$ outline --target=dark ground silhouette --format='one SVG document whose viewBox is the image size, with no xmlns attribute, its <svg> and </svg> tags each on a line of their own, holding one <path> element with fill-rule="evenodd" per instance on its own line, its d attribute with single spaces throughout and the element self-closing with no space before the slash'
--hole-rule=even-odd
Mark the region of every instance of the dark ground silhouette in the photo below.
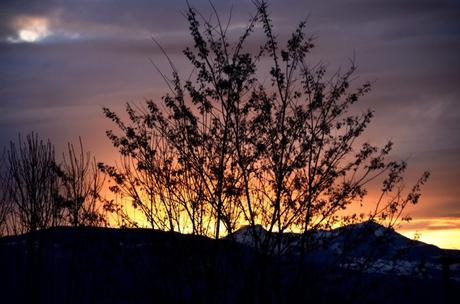
<svg viewBox="0 0 460 304">
<path fill-rule="evenodd" d="M 149 229 L 122 229 L 57 227 L 25 235 L 0 238 L 1 299 L 3 303 L 250 303 L 283 303 L 296 301 L 322 303 L 436 303 L 453 300 L 453 291 L 460 287 L 458 264 L 451 266 L 448 280 L 443 274 L 440 256 L 459 257 L 459 252 L 445 250 L 418 242 L 410 249 L 406 250 L 405 266 L 410 261 L 428 265 L 425 270 L 403 273 L 397 270 L 379 271 L 374 267 L 364 270 L 353 264 L 331 258 L 347 237 L 342 236 L 326 247 L 319 247 L 306 257 L 301 271 L 298 256 L 290 252 L 276 259 L 260 255 L 249 246 L 228 240 L 214 240 L 204 237 L 156 231 Z M 355 258 L 366 257 L 365 241 L 348 255 Z M 392 232 L 391 240 L 403 248 L 403 237 Z M 378 258 L 383 261 L 391 250 L 386 250 Z M 377 227 L 372 227 L 372 235 L 376 235 Z M 386 249 L 391 248 L 391 243 L 386 243 Z M 348 231 L 361 228 L 357 225 Z"/>
</svg>

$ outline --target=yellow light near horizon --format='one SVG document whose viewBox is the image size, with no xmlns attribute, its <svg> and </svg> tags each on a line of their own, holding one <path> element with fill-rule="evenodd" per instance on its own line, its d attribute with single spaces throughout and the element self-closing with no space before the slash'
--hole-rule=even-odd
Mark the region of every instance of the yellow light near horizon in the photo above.
<svg viewBox="0 0 460 304">
<path fill-rule="evenodd" d="M 444 249 L 453 249 L 460 250 L 460 228 L 458 229 L 434 230 L 427 230 L 423 229 L 415 230 L 406 230 L 400 231 L 401 234 L 409 238 L 413 239 L 416 234 L 419 236 L 419 240 L 423 242 L 428 244 L 432 244 Z"/>
<path fill-rule="evenodd" d="M 397 232 L 413 240 L 417 236 L 419 240 L 425 243 L 434 245 L 444 249 L 455 249 L 460 250 L 460 218 L 420 218 L 412 220 L 408 223 L 401 223 L 401 226 L 397 227 Z M 147 228 L 151 228 L 151 224 L 141 210 L 133 207 L 130 199 L 125 197 L 120 202 L 131 219 L 137 223 L 139 227 Z M 175 230 L 182 233 L 192 233 L 192 228 L 189 221 L 182 218 L 180 230 Z M 109 219 L 110 226 L 117 227 L 118 225 L 115 218 Z M 299 233 L 303 230 L 299 228 L 293 228 L 287 231 Z M 333 227 L 334 229 L 343 225 L 343 223 L 337 223 Z M 247 225 L 247 222 L 242 222 L 237 226 L 241 227 Z M 226 231 L 222 231 L 221 237 L 226 236 Z M 214 232 L 213 228 L 211 228 L 209 232 Z M 213 222 L 210 226 L 214 227 Z M 276 226 L 274 231 L 277 231 Z"/>
<path fill-rule="evenodd" d="M 460 250 L 460 218 L 420 218 L 404 224 L 398 230 L 398 232 L 407 237 L 413 239 L 417 235 L 419 240 L 425 243 L 432 244 L 444 249 L 455 249 Z"/>
<path fill-rule="evenodd" d="M 460 217 L 440 218 L 419 218 L 417 217 L 408 223 L 401 222 L 395 226 L 397 232 L 411 239 L 417 235 L 420 241 L 437 246 L 444 249 L 456 249 L 460 250 Z M 373 191 L 362 205 L 358 203 L 352 203 L 348 209 L 338 213 L 339 217 L 352 214 L 350 213 L 365 214 L 364 221 L 367 215 L 372 212 L 375 206 L 372 202 L 376 200 L 376 191 Z M 141 210 L 132 207 L 131 199 L 124 197 L 121 202 L 125 210 L 136 223 L 141 227 L 149 228 L 151 225 Z M 193 229 L 184 210 L 180 217 L 180 225 L 175 230 L 182 233 L 191 233 Z M 300 227 L 292 227 L 285 231 L 288 232 L 300 233 L 304 230 Z M 250 223 L 242 219 L 236 223 L 236 230 Z M 345 224 L 342 222 L 338 222 L 331 226 L 332 230 Z M 209 231 L 212 235 L 215 227 L 212 219 Z M 110 221 L 111 227 L 117 227 L 117 223 L 114 218 Z M 225 237 L 227 234 L 224 227 L 221 227 L 221 237 Z M 110 191 L 106 190 L 106 195 L 111 196 Z M 272 231 L 278 232 L 276 225 Z M 260 219 L 255 223 L 261 224 Z M 146 197 L 145 202 L 149 202 Z M 411 215 L 407 212 L 406 214 Z"/>
</svg>

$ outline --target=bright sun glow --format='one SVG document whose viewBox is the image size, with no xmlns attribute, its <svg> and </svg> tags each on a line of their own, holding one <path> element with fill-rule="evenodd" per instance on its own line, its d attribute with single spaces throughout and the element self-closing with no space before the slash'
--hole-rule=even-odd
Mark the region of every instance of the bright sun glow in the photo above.
<svg viewBox="0 0 460 304">
<path fill-rule="evenodd" d="M 17 31 L 17 39 L 10 39 L 15 42 L 28 42 L 30 43 L 37 42 L 45 38 L 51 34 L 49 27 L 49 23 L 46 18 L 38 17 L 20 17 L 15 20 L 14 25 Z"/>
</svg>

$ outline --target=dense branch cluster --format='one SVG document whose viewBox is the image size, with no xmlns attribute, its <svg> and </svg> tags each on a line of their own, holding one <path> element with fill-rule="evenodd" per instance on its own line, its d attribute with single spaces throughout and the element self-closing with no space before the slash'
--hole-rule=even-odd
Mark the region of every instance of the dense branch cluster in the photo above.
<svg viewBox="0 0 460 304">
<path fill-rule="evenodd" d="M 158 101 L 149 101 L 142 107 L 126 104 L 127 119 L 123 119 L 109 108 L 103 108 L 105 115 L 115 123 L 117 131 L 107 130 L 107 136 L 120 153 L 120 163 L 113 165 L 98 162 L 84 150 L 81 139 L 77 148 L 70 143 L 60 162 L 56 160 L 53 145 L 40 139 L 33 133 L 11 145 L 0 163 L 0 228 L 2 234 L 29 232 L 57 225 L 110 225 L 106 212 L 115 214 L 121 226 L 138 226 L 142 225 L 127 212 L 132 208 L 140 210 L 151 228 L 217 237 L 230 235 L 243 225 L 249 225 L 256 248 L 266 252 L 280 251 L 283 233 L 291 231 L 302 232 L 302 250 L 312 232 L 364 220 L 378 221 L 392 227 L 401 220 L 410 219 L 402 213 L 408 204 L 416 204 L 420 196 L 420 189 L 429 176 L 426 171 L 411 189 L 405 189 L 403 175 L 407 166 L 404 161 L 394 161 L 389 156 L 392 149 L 391 141 L 379 148 L 359 139 L 373 118 L 373 111 L 358 112 L 351 107 L 371 89 L 369 81 L 358 85 L 353 82 L 356 68 L 353 60 L 348 69 L 330 75 L 323 64 L 310 65 L 309 55 L 313 47 L 313 39 L 305 35 L 306 22 L 301 22 L 284 44 L 277 36 L 265 2 L 256 2 L 256 12 L 235 43 L 230 37 L 230 20 L 224 23 L 211 3 L 213 18 L 206 18 L 189 5 L 186 15 L 194 45 L 183 51 L 194 72 L 184 80 L 164 50 L 159 46 L 173 71 L 171 79 L 158 69 L 171 91 Z M 349 212 L 350 205 L 356 202 L 362 203 L 370 183 L 382 182 L 381 193 L 373 205 L 365 209 L 367 213 L 356 214 Z M 115 199 L 102 198 L 106 175 L 110 181 L 108 187 Z M 250 38 L 257 35 L 264 37 L 258 48 L 248 47 Z"/>
<path fill-rule="evenodd" d="M 100 163 L 99 168 L 111 177 L 112 183 L 110 189 L 119 196 L 129 200 L 133 207 L 142 211 L 152 228 L 221 237 L 224 230 L 229 235 L 242 225 L 251 225 L 257 248 L 279 247 L 280 237 L 276 240 L 261 238 L 257 224 L 279 236 L 284 232 L 293 230 L 302 231 L 306 238 L 311 230 L 330 228 L 339 224 L 364 219 L 363 215 L 338 215 L 354 202 L 363 200 L 369 183 L 379 178 L 383 181 L 381 195 L 373 210 L 365 217 L 392 226 L 403 216 L 402 212 L 408 203 L 416 204 L 420 195 L 420 187 L 429 176 L 425 172 L 412 189 L 405 192 L 402 175 L 406 169 L 405 161 L 389 161 L 388 156 L 392 148 L 391 141 L 379 148 L 368 143 L 357 142 L 371 121 L 373 114 L 371 110 L 356 114 L 351 107 L 370 90 L 370 83 L 353 84 L 356 67 L 353 61 L 348 69 L 329 76 L 323 64 L 311 66 L 308 61 L 308 56 L 313 47 L 313 39 L 304 35 L 306 22 L 301 22 L 284 45 L 276 36 L 266 2 L 256 2 L 257 11 L 235 44 L 230 42 L 229 24 L 222 21 L 213 6 L 213 18 L 206 18 L 191 6 L 186 13 L 194 46 L 183 51 L 195 72 L 185 81 L 165 52 L 172 69 L 171 80 L 159 70 L 171 90 L 159 101 L 149 101 L 142 108 L 127 104 L 126 111 L 128 117 L 126 121 L 110 109 L 104 108 L 104 114 L 116 124 L 118 131 L 107 131 L 108 136 L 121 155 L 121 162 L 114 166 Z M 262 29 L 264 39 L 257 53 L 247 51 L 248 40 L 257 29 Z M 267 75 L 262 74 L 265 69 L 266 62 L 270 64 Z M 128 223 L 130 218 L 124 213 Z"/>
</svg>

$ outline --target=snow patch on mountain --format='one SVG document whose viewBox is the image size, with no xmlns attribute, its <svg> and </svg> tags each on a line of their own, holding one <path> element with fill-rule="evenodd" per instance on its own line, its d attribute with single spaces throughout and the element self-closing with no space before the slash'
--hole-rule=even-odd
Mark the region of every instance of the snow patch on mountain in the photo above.
<svg viewBox="0 0 460 304">
<path fill-rule="evenodd" d="M 342 269 L 357 270 L 372 274 L 377 274 L 431 278 L 442 277 L 443 267 L 440 259 L 450 252 L 431 245 L 410 239 L 398 233 L 392 229 L 387 228 L 374 222 L 365 222 L 357 224 L 350 225 L 331 230 L 321 230 L 309 232 L 305 240 L 303 235 L 296 233 L 284 233 L 280 240 L 280 252 L 299 255 L 302 241 L 308 240 L 308 255 L 316 257 L 320 256 L 343 261 L 338 264 Z M 253 227 L 245 226 L 227 238 L 254 248 L 256 243 L 255 236 L 260 245 L 266 240 L 270 233 L 259 225 Z M 454 263 L 448 266 L 452 280 L 460 281 L 460 264 Z M 272 243 L 280 236 L 277 232 L 273 232 L 270 239 Z M 456 256 L 460 256 L 457 251 Z"/>
</svg>

